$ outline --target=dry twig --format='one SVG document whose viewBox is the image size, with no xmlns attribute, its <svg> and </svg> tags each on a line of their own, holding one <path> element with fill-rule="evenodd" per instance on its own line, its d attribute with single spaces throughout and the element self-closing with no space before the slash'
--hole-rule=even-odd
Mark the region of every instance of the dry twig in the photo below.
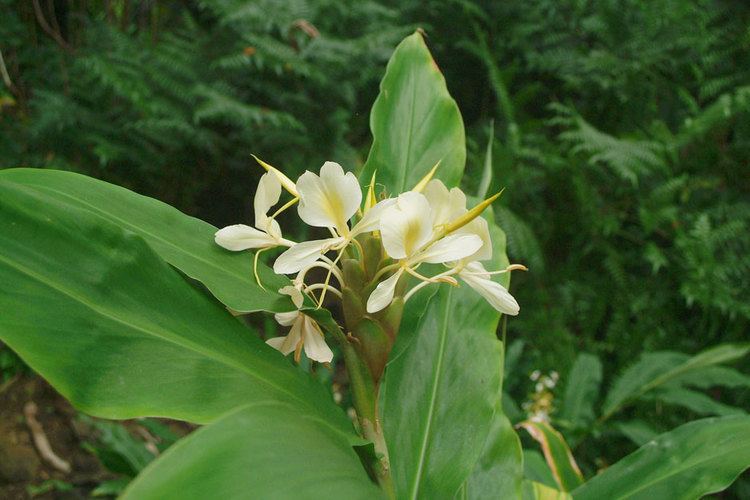
<svg viewBox="0 0 750 500">
<path fill-rule="evenodd" d="M 71 465 L 54 453 L 47 437 L 40 423 L 36 419 L 36 415 L 38 411 L 37 405 L 33 402 L 28 402 L 24 407 L 24 413 L 27 425 L 32 435 L 33 441 L 40 456 L 47 462 L 56 469 L 67 474 L 71 472 Z"/>
</svg>

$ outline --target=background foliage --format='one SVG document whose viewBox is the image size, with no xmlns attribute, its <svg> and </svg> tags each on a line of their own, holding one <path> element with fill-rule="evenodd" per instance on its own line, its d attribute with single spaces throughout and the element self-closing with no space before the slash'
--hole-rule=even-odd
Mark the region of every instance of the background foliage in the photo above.
<svg viewBox="0 0 750 500">
<path fill-rule="evenodd" d="M 250 152 L 297 174 L 332 158 L 349 168 L 361 168 L 369 146 L 368 115 L 385 63 L 397 41 L 421 26 L 466 122 L 469 149 L 468 168 L 479 173 L 492 129 L 495 188 L 507 188 L 495 215 L 507 234 L 510 259 L 527 264 L 532 272 L 514 277 L 513 289 L 523 313 L 508 322 L 508 391 L 518 407 L 535 393 L 530 372 L 561 373 L 559 397 L 549 403 L 552 416 L 564 422 L 571 410 L 558 402 L 582 373 L 598 373 L 584 421 L 602 416 L 599 388 L 612 389 L 643 351 L 659 351 L 641 363 L 662 364 L 659 374 L 712 345 L 747 340 L 750 315 L 750 7 L 741 2 L 714 0 L 583 0 L 508 2 L 452 0 L 425 6 L 423 2 L 310 0 L 132 1 L 0 0 L 0 50 L 3 62 L 0 92 L 0 167 L 35 166 L 80 171 L 160 199 L 220 226 L 250 219 L 251 189 L 261 172 L 250 159 Z M 655 398 L 641 398 L 623 412 L 654 427 L 669 427 L 707 412 Z M 624 436 L 606 449 L 595 442 L 576 449 L 580 428 L 562 429 L 589 474 L 636 447 Z M 747 383 L 714 383 L 704 388 L 711 400 L 747 411 L 750 401 Z M 7 351 L 0 351 L 0 371 L 18 369 Z M 479 184 L 479 174 L 467 177 L 468 190 Z M 580 351 L 593 355 L 579 362 Z"/>
</svg>

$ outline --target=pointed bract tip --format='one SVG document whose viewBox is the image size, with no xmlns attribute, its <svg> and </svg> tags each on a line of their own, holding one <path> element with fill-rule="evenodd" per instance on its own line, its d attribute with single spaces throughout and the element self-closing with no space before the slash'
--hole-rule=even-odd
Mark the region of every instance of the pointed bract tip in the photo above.
<svg viewBox="0 0 750 500">
<path fill-rule="evenodd" d="M 421 192 L 433 177 L 439 166 L 442 160 L 439 160 L 425 176 L 416 184 L 412 190 L 416 192 Z"/>
<path fill-rule="evenodd" d="M 252 153 L 251 156 L 267 171 L 274 174 L 278 179 L 285 190 L 286 190 L 295 197 L 299 197 L 296 187 L 295 183 L 278 169 L 267 163 L 262 160 Z"/>
</svg>

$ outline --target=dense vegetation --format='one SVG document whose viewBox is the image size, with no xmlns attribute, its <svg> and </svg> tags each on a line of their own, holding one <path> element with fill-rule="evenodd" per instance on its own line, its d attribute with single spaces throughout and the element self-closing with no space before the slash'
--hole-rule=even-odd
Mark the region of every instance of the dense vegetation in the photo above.
<svg viewBox="0 0 750 500">
<path fill-rule="evenodd" d="M 573 368 L 587 362 L 606 388 L 645 351 L 679 351 L 685 355 L 658 355 L 650 361 L 672 367 L 713 345 L 747 340 L 750 317 L 750 9 L 744 3 L 714 0 L 635 0 L 494 2 L 446 1 L 425 8 L 423 2 L 256 1 L 103 1 L 0 1 L 0 45 L 3 85 L 0 89 L 0 167 L 31 166 L 80 171 L 161 199 L 220 226 L 250 218 L 252 188 L 262 171 L 249 158 L 253 152 L 295 174 L 333 159 L 350 168 L 361 167 L 369 146 L 368 111 L 391 50 L 404 35 L 421 26 L 462 111 L 469 141 L 469 166 L 479 173 L 491 133 L 495 188 L 507 188 L 494 215 L 507 234 L 510 260 L 527 264 L 531 272 L 514 276 L 513 291 L 522 307 L 521 315 L 507 322 L 507 335 L 515 355 L 506 386 L 519 407 L 533 390 L 532 371 L 559 371 L 564 390 Z M 664 430 L 714 409 L 651 398 L 627 408 L 648 429 Z M 743 409 L 750 406 L 750 384 L 737 371 L 733 383 L 711 383 L 710 399 Z M 590 445 L 580 449 L 589 472 L 624 455 L 635 446 L 624 439 L 608 449 Z M 0 362 L 16 367 L 8 352 L 0 352 Z M 595 358 L 575 362 L 582 351 L 599 357 Z M 478 175 L 463 187 L 476 192 Z M 576 444 L 576 428 L 567 437 Z"/>
</svg>

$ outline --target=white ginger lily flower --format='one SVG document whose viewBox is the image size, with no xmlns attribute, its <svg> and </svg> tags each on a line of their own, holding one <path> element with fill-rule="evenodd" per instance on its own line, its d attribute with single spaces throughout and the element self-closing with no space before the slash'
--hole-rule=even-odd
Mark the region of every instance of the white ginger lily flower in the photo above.
<svg viewBox="0 0 750 500">
<path fill-rule="evenodd" d="M 485 299 L 494 309 L 504 314 L 515 316 L 519 313 L 520 307 L 515 299 L 508 291 L 505 287 L 491 279 L 491 274 L 485 269 L 481 263 L 475 261 L 467 264 L 458 272 L 458 276 Z M 515 269 L 522 269 L 522 266 Z M 512 268 L 515 266 L 508 266 Z"/>
<path fill-rule="evenodd" d="M 478 235 L 469 233 L 451 234 L 436 240 L 436 234 L 433 228 L 434 214 L 427 197 L 420 193 L 411 191 L 401 194 L 394 203 L 384 208 L 380 217 L 380 230 L 383 246 L 390 257 L 399 261 L 396 272 L 377 286 L 368 299 L 367 312 L 372 313 L 382 310 L 392 302 L 398 280 L 406 272 L 426 282 L 445 281 L 455 283 L 454 278 L 446 277 L 437 279 L 427 278 L 417 273 L 414 268 L 422 263 L 443 263 L 460 260 L 477 252 L 484 242 Z"/>
<path fill-rule="evenodd" d="M 362 192 L 356 177 L 350 172 L 345 173 L 340 165 L 334 162 L 325 162 L 320 171 L 320 175 L 307 171 L 297 181 L 296 188 L 300 198 L 298 212 L 301 219 L 310 226 L 328 228 L 333 236 L 329 238 L 298 243 L 286 251 L 277 258 L 273 267 L 276 274 L 294 274 L 312 265 L 323 257 L 327 251 L 344 249 L 358 234 L 378 229 L 380 212 L 394 201 L 386 199 L 372 207 L 353 228 L 349 229 L 348 222 L 359 209 L 362 199 Z"/>
<path fill-rule="evenodd" d="M 254 200 L 255 228 L 242 224 L 238 224 L 225 227 L 215 233 L 215 243 L 229 250 L 238 251 L 250 249 L 266 249 L 278 246 L 291 246 L 295 243 L 283 238 L 279 224 L 274 218 L 267 215 L 271 207 L 278 203 L 281 192 L 281 183 L 275 175 L 267 173 L 260 178 Z"/>
<path fill-rule="evenodd" d="M 268 339 L 266 343 L 286 356 L 294 351 L 294 361 L 299 362 L 302 349 L 304 349 L 306 355 L 309 359 L 323 363 L 330 362 L 333 358 L 333 353 L 325 341 L 324 334 L 316 321 L 299 311 L 303 304 L 303 297 L 301 291 L 292 285 L 281 288 L 279 292 L 290 296 L 298 310 L 274 314 L 276 321 L 283 326 L 292 326 L 288 334 L 289 335 Z"/>
</svg>

